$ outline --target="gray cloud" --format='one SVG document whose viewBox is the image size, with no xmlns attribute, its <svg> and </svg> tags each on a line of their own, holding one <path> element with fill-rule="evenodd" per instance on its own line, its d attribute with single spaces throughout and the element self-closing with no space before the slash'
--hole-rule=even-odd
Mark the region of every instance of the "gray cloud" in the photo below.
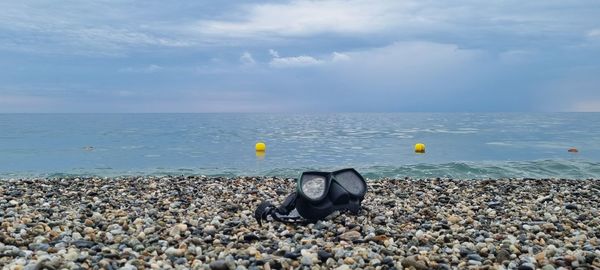
<svg viewBox="0 0 600 270">
<path fill-rule="evenodd" d="M 337 0 L 311 1 L 306 0 L 230 2 L 183 1 L 169 4 L 158 1 L 64 1 L 59 5 L 42 1 L 31 0 L 26 2 L 6 1 L 0 3 L 0 87 L 1 111 L 331 111 L 458 111 L 597 110 L 597 75 L 600 71 L 599 4 L 579 1 L 543 1 L 457 2 Z"/>
</svg>

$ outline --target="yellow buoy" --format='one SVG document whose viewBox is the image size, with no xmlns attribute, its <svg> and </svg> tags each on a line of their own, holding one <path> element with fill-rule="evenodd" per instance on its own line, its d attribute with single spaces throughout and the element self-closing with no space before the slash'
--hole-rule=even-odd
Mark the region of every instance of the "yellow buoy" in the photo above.
<svg viewBox="0 0 600 270">
<path fill-rule="evenodd" d="M 417 143 L 416 145 L 415 143 L 415 152 L 418 153 L 425 153 L 425 144 L 421 143 Z"/>
<path fill-rule="evenodd" d="M 262 152 L 266 151 L 266 144 L 263 142 L 257 142 L 255 146 L 255 150 L 258 152 Z"/>
</svg>

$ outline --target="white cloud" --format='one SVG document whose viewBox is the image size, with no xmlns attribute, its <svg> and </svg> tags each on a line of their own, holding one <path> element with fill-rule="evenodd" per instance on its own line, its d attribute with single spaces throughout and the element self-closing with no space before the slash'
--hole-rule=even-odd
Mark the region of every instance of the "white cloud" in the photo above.
<svg viewBox="0 0 600 270">
<path fill-rule="evenodd" d="M 119 72 L 130 73 L 153 73 L 159 71 L 163 69 L 164 68 L 158 65 L 153 64 L 143 67 L 128 67 L 120 69 L 119 68 Z"/>
<path fill-rule="evenodd" d="M 271 50 L 270 49 L 270 53 L 273 57 L 269 64 L 272 67 L 278 68 L 299 67 L 316 66 L 324 64 L 329 64 L 331 63 L 348 61 L 352 58 L 348 55 L 343 53 L 333 52 L 330 57 L 316 58 L 311 56 L 303 55 L 291 57 L 280 57 L 277 51 Z"/>
<path fill-rule="evenodd" d="M 269 65 L 276 68 L 297 67 L 302 67 L 318 65 L 323 63 L 323 61 L 310 56 L 301 55 L 303 56 L 289 57 L 282 57 L 274 58 L 270 61 Z"/>
<path fill-rule="evenodd" d="M 404 100 L 397 105 L 401 107 L 405 99 L 409 105 L 411 99 L 418 99 L 423 96 L 433 100 L 446 98 L 450 93 L 464 91 L 470 89 L 469 85 L 477 82 L 486 68 L 484 63 L 490 56 L 482 51 L 470 49 L 462 49 L 453 44 L 426 42 L 397 42 L 383 47 L 354 51 L 336 52 L 320 57 L 304 56 L 273 58 L 269 65 L 274 68 L 291 68 L 304 67 L 319 68 L 319 72 L 311 75 L 311 80 L 314 85 L 315 89 L 322 89 L 324 85 L 334 85 L 338 87 L 328 87 L 319 95 L 328 95 L 339 91 L 352 96 L 357 100 L 364 99 L 378 102 L 394 100 Z M 409 93 L 418 96 L 409 98 Z"/>
<path fill-rule="evenodd" d="M 600 39 L 600 29 L 594 29 L 589 31 L 588 31 L 586 35 L 588 38 L 595 39 Z"/>
<path fill-rule="evenodd" d="M 538 42 L 543 42 L 550 39 L 565 40 L 583 33 L 590 38 L 597 38 L 599 31 L 591 14 L 595 15 L 593 8 L 585 5 L 574 5 L 569 1 L 553 1 L 547 4 L 536 2 L 515 3 L 502 1 L 496 2 L 483 2 L 463 1 L 448 3 L 440 1 L 356 0 L 293 0 L 264 4 L 215 4 L 215 14 L 203 12 L 204 4 L 171 5 L 159 3 L 148 4 L 147 8 L 140 10 L 138 1 L 99 1 L 93 2 L 71 1 L 52 6 L 43 1 L 0 1 L 0 32 L 4 33 L 0 48 L 31 52 L 46 52 L 68 54 L 124 55 L 142 47 L 148 47 L 164 49 L 185 47 L 191 49 L 235 47 L 246 47 L 254 42 L 267 42 L 263 48 L 268 48 L 274 42 L 286 43 L 291 38 L 302 38 L 313 37 L 323 34 L 332 34 L 331 39 L 341 36 L 360 39 L 373 37 L 383 43 L 395 40 L 427 40 L 479 46 L 483 43 L 498 45 L 509 43 L 527 43 L 529 37 L 541 37 Z"/>
<path fill-rule="evenodd" d="M 254 65 L 256 62 L 252 56 L 249 52 L 245 52 L 241 55 L 240 60 L 240 62 L 244 65 Z"/>
<path fill-rule="evenodd" d="M 343 61 L 347 61 L 351 59 L 348 55 L 343 53 L 333 52 L 332 55 L 332 61 L 334 62 Z"/>
<path fill-rule="evenodd" d="M 254 36 L 262 34 L 288 36 L 304 36 L 320 33 L 334 32 L 339 33 L 368 33 L 386 28 L 389 24 L 391 18 L 403 18 L 402 14 L 394 12 L 406 5 L 399 1 L 370 1 L 358 0 L 344 1 L 338 0 L 316 1 L 298 0 L 283 4 L 262 4 L 251 6 L 246 6 L 242 14 L 248 14 L 243 18 L 229 21 L 223 20 L 209 20 L 201 21 L 198 26 L 199 31 L 205 34 L 224 36 Z"/>
<path fill-rule="evenodd" d="M 277 58 L 279 58 L 280 57 L 278 52 L 277 51 L 273 49 L 269 49 L 269 53 L 272 57 Z"/>
<path fill-rule="evenodd" d="M 428 42 L 397 42 L 387 46 L 357 51 L 341 52 L 333 52 L 329 56 L 317 57 L 304 55 L 288 57 L 282 57 L 276 52 L 272 53 L 273 57 L 269 63 L 270 67 L 280 68 L 318 66 L 327 66 L 331 68 L 342 67 L 346 67 L 349 65 L 355 65 L 359 67 L 368 66 L 372 67 L 367 72 L 374 71 L 378 73 L 385 72 L 396 72 L 404 70 L 406 72 L 420 71 L 421 72 L 443 69 L 448 65 L 460 64 L 462 62 L 468 62 L 478 57 L 482 52 L 474 50 L 459 49 L 455 44 L 448 44 Z"/>
<path fill-rule="evenodd" d="M 278 2 L 266 4 L 250 4 L 241 6 L 217 20 L 199 20 L 188 29 L 201 33 L 202 37 L 223 38 L 275 41 L 288 38 L 306 37 L 331 33 L 349 37 L 376 34 L 387 37 L 387 41 L 401 39 L 423 39 L 424 35 L 430 40 L 441 40 L 450 36 L 458 40 L 469 40 L 475 43 L 489 42 L 491 45 L 501 37 L 503 43 L 526 43 L 526 37 L 537 37 L 544 36 L 544 40 L 555 38 L 560 39 L 565 37 L 565 33 L 570 33 L 574 37 L 589 27 L 593 21 L 586 15 L 579 15 L 580 11 L 592 14 L 584 5 L 573 6 L 569 1 L 553 2 L 546 5 L 538 2 L 516 3 L 502 1 L 498 2 L 484 2 L 462 1 L 450 3 L 440 1 L 394 0 L 324 0 L 320 1 L 304 0 L 294 0 L 287 2 Z M 571 12 L 564 12 L 567 7 Z"/>
</svg>

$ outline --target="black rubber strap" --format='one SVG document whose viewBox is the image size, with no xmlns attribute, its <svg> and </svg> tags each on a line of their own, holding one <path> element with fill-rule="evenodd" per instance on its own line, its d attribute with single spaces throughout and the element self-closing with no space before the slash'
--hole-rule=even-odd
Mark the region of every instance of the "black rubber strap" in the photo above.
<svg viewBox="0 0 600 270">
<path fill-rule="evenodd" d="M 268 217 L 281 222 L 290 223 L 298 223 L 307 222 L 307 220 L 303 219 L 295 209 L 295 203 L 297 194 L 294 192 L 287 197 L 284 201 L 280 207 L 276 207 L 271 203 L 267 201 L 260 203 L 258 207 L 255 211 L 254 216 L 261 227 L 262 225 L 262 220 L 268 220 Z"/>
<path fill-rule="evenodd" d="M 261 220 L 266 220 L 268 216 L 272 215 L 273 212 L 276 207 L 271 203 L 267 201 L 260 203 L 256 210 L 255 211 L 254 216 L 260 226 L 262 226 Z"/>
<path fill-rule="evenodd" d="M 298 193 L 294 192 L 289 195 L 288 196 L 281 205 L 281 206 L 277 208 L 277 212 L 282 215 L 286 215 L 293 211 L 296 207 L 296 202 L 297 194 Z"/>
</svg>

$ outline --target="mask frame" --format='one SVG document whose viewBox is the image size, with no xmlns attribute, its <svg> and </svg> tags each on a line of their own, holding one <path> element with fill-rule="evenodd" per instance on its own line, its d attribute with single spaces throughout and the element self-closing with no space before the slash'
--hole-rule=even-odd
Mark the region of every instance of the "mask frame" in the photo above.
<svg viewBox="0 0 600 270">
<path fill-rule="evenodd" d="M 367 187 L 365 179 L 353 167 L 332 172 L 311 171 L 303 172 L 296 184 L 296 191 L 291 193 L 279 207 L 278 207 L 267 201 L 261 202 L 255 211 L 254 215 L 260 226 L 262 220 L 269 220 L 269 217 L 280 222 L 293 223 L 307 223 L 322 219 L 329 215 L 335 211 L 348 211 L 353 214 L 358 214 L 361 208 L 361 203 L 365 196 L 367 191 Z M 322 193 L 320 195 L 316 193 L 314 189 L 321 189 Z M 308 181 L 317 181 L 317 182 L 306 185 Z"/>
<path fill-rule="evenodd" d="M 318 220 L 324 218 L 335 211 L 342 210 L 347 210 L 356 215 L 360 209 L 360 202 L 364 199 L 367 189 L 366 181 L 355 169 L 351 168 L 346 169 L 339 170 L 332 172 L 326 172 L 312 171 L 304 172 L 298 180 L 297 185 L 297 196 L 295 200 L 296 204 L 295 207 L 300 215 L 305 218 L 311 220 Z M 311 181 L 310 177 L 315 176 L 324 177 L 325 179 L 323 194 L 317 198 L 313 198 L 305 193 L 307 193 L 303 188 L 306 181 Z M 348 180 L 344 181 L 340 178 L 345 174 L 349 174 L 356 179 L 352 179 L 353 183 L 348 183 Z"/>
</svg>

